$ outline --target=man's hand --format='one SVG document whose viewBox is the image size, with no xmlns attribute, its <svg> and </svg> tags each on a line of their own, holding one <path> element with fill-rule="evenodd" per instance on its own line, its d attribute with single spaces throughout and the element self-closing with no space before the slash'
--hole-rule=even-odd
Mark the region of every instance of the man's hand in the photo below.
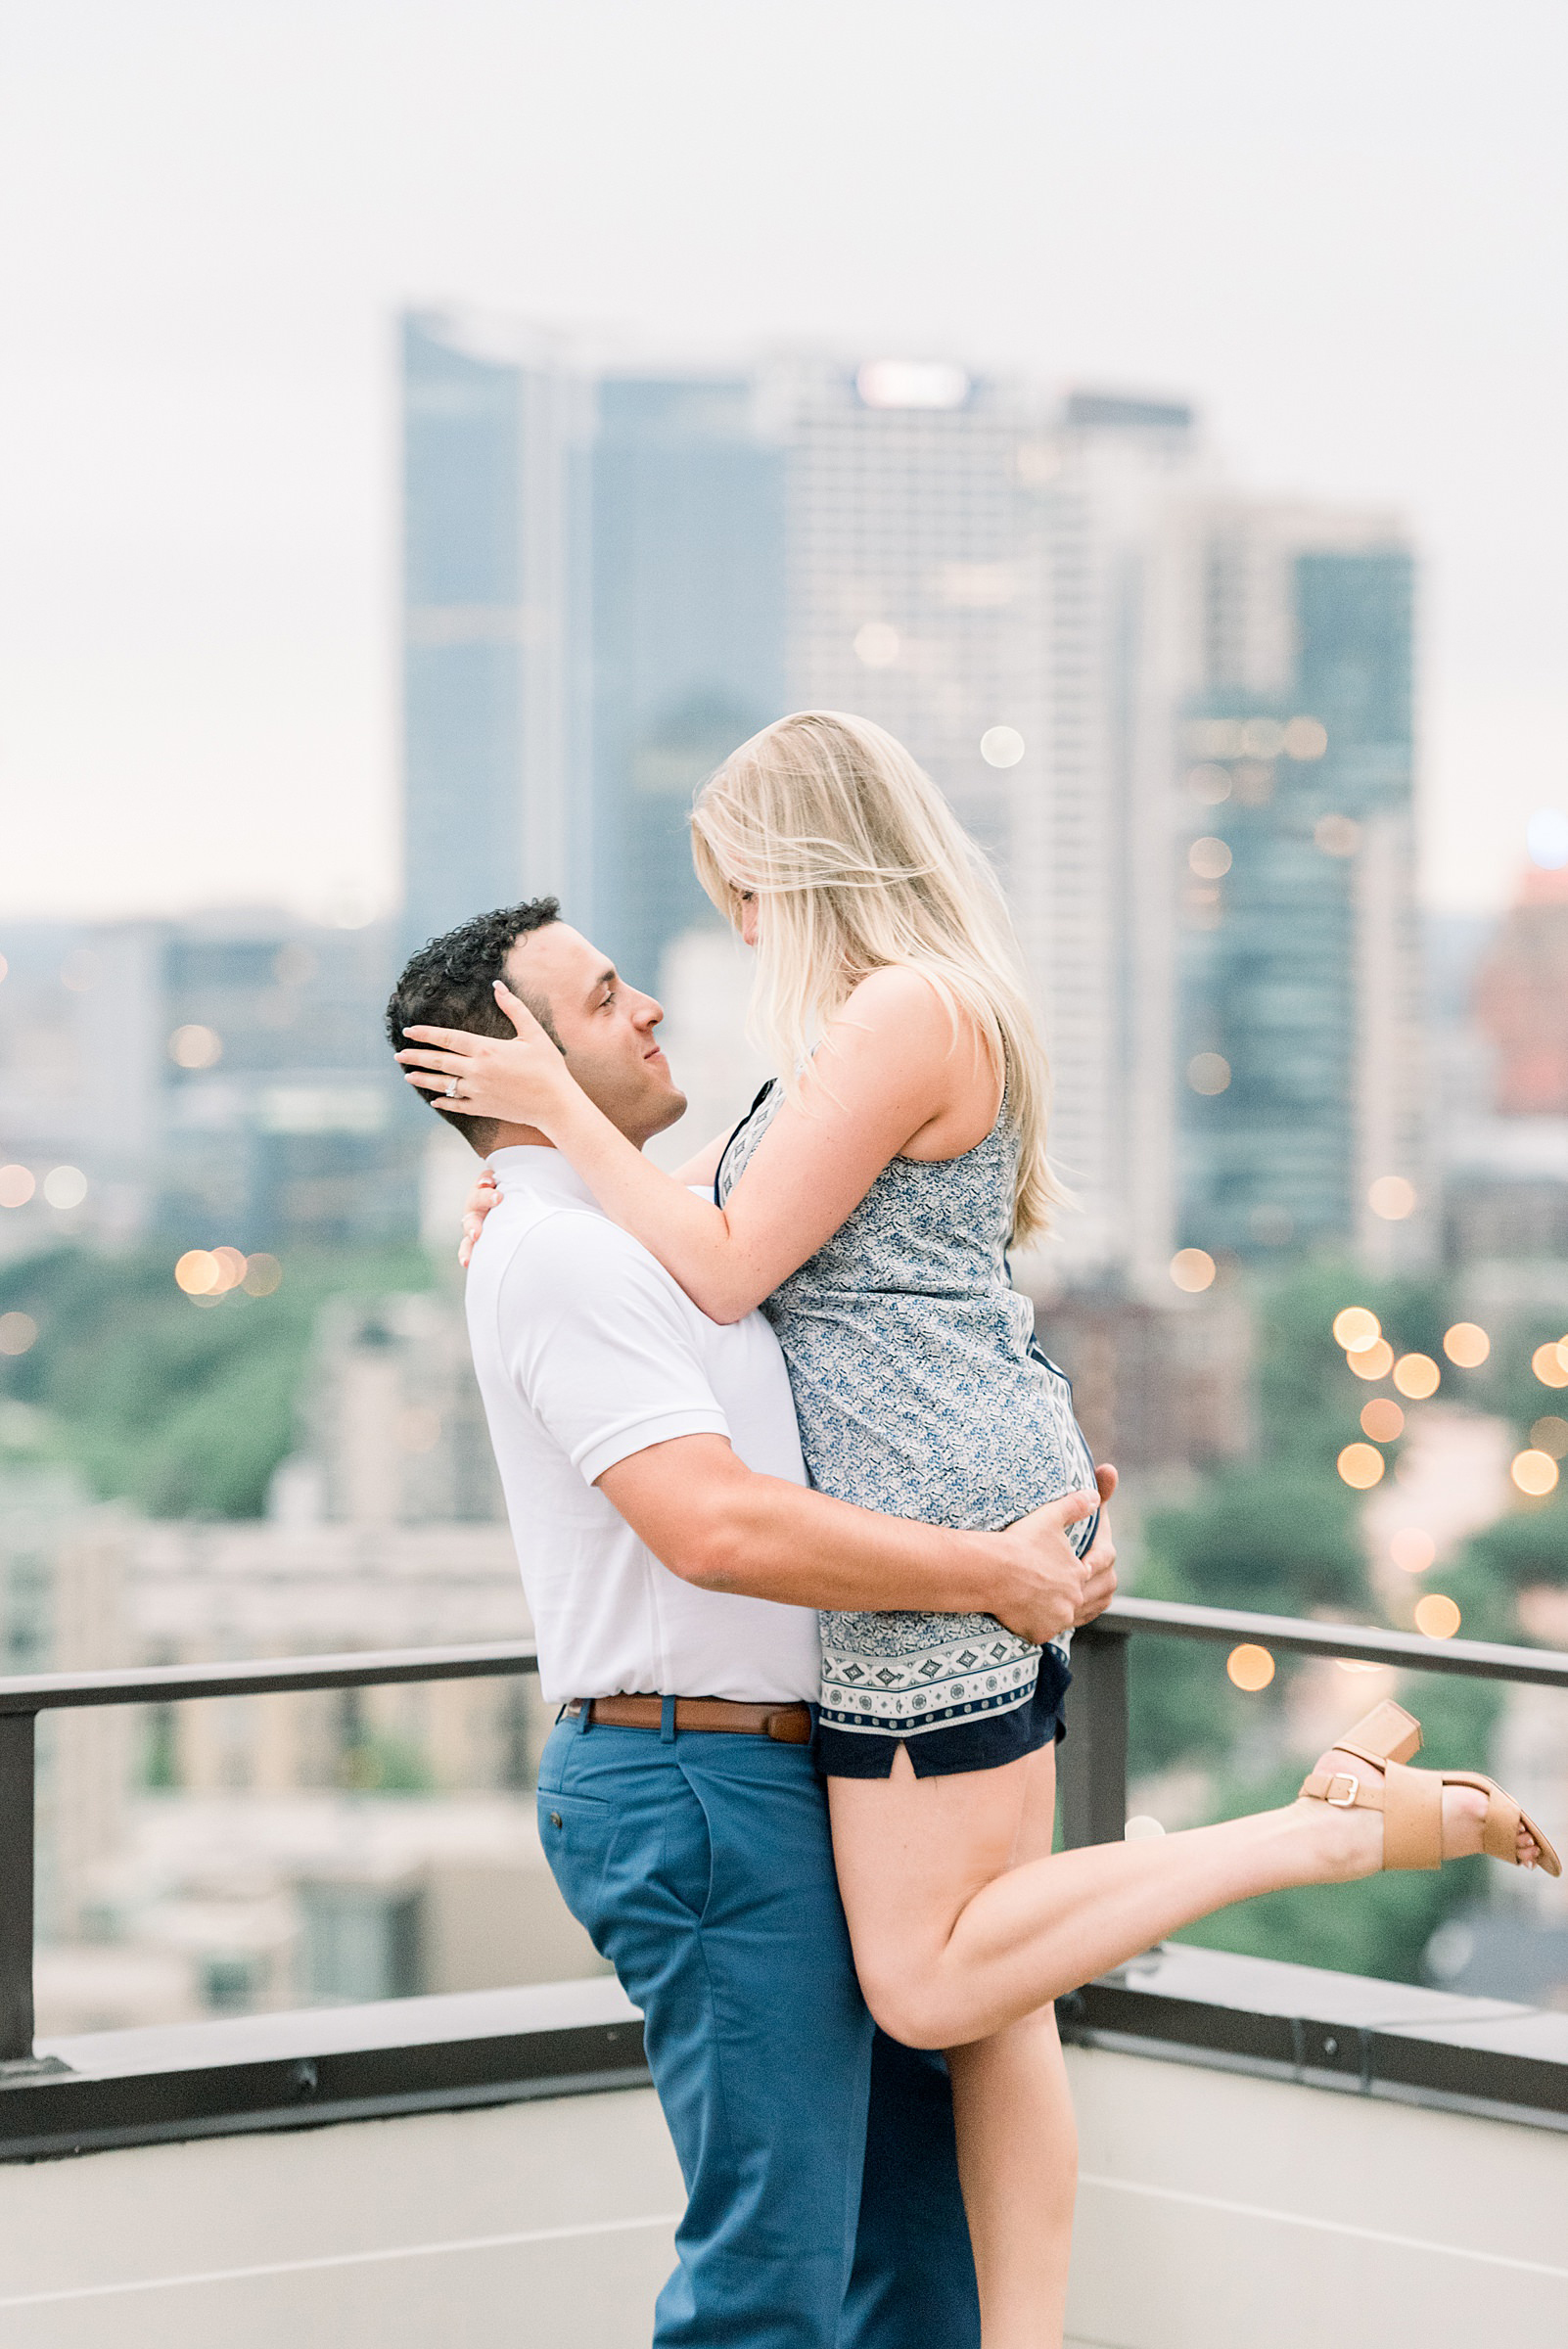
<svg viewBox="0 0 1568 2349">
<path fill-rule="evenodd" d="M 1080 1609 L 1074 1619 L 1078 1627 L 1093 1620 L 1105 1610 L 1117 1590 L 1116 1550 L 1110 1532 L 1107 1508 L 1120 1481 L 1114 1465 L 1100 1464 L 1095 1471 L 1100 1499 L 1101 1513 L 1094 1541 L 1084 1561 L 1085 1576 Z"/>
<path fill-rule="evenodd" d="M 1087 1570 L 1067 1540 L 1067 1528 L 1090 1516 L 1096 1503 L 1093 1497 L 1078 1492 L 1037 1510 L 988 1539 L 998 1548 L 999 1593 L 990 1609 L 1006 1628 L 1030 1643 L 1045 1644 L 1079 1621 L 1087 1586 Z"/>
<path fill-rule="evenodd" d="M 462 1235 L 458 1250 L 458 1262 L 464 1269 L 468 1267 L 485 1217 L 498 1202 L 499 1194 L 493 1171 L 486 1165 L 477 1179 L 466 1200 L 462 1221 Z"/>
</svg>

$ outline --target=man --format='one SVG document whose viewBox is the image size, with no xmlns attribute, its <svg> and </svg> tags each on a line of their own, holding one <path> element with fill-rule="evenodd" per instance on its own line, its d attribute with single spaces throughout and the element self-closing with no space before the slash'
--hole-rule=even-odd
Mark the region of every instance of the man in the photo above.
<svg viewBox="0 0 1568 2349">
<path fill-rule="evenodd" d="M 500 1190 L 473 1257 L 467 1299 L 471 1342 L 538 1640 L 541 1691 L 564 1708 L 544 1752 L 538 1793 L 541 1837 L 562 1893 L 643 2012 L 648 2060 L 689 2189 L 674 2273 L 659 2297 L 657 2349 L 971 2349 L 980 2328 L 944 2066 L 876 2034 L 855 1981 L 833 1871 L 823 1791 L 808 1755 L 820 1607 L 988 1612 L 1034 1639 L 1099 1612 L 1115 1586 L 1108 1536 L 1080 1564 L 1063 1530 L 1087 1504 L 1064 1501 L 999 1534 L 973 1534 L 877 1516 L 807 1489 L 783 1359 L 763 1318 L 712 1324 L 642 1247 L 607 1220 L 569 1164 L 533 1128 L 464 1119 L 460 1128 L 492 1168 Z M 626 984 L 548 898 L 480 916 L 413 956 L 388 1007 L 393 1050 L 416 1026 L 509 1034 L 492 990 L 498 977 L 530 1005 L 598 1107 L 640 1148 L 685 1111 L 656 1037 L 662 1007 Z M 706 1158 L 683 1172 L 711 1180 Z"/>
</svg>

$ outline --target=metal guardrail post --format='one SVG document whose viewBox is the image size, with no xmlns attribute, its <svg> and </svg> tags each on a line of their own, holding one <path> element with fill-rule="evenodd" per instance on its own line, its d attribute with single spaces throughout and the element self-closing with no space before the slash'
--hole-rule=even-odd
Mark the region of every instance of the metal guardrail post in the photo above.
<svg viewBox="0 0 1568 2349">
<path fill-rule="evenodd" d="M 1129 1724 L 1128 1674 L 1128 1635 L 1103 1618 L 1074 1635 L 1072 1653 L 1074 1679 L 1067 1704 L 1067 1737 L 1061 1749 L 1062 1824 L 1066 1848 L 1122 1840 L 1126 1822 Z"/>
<path fill-rule="evenodd" d="M 0 2064 L 28 2061 L 33 2055 L 34 2006 L 33 1992 L 35 1713 L 0 1714 Z"/>
</svg>

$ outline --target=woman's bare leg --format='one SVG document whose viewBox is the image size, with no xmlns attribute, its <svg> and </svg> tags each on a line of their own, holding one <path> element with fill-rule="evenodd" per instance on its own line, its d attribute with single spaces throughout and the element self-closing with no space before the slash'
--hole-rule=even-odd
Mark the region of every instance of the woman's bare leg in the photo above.
<svg viewBox="0 0 1568 2349">
<path fill-rule="evenodd" d="M 958 2158 L 978 2279 L 984 2349 L 1061 2349 L 1077 2179 L 1077 2132 L 1053 2009 L 1048 2004 L 989 2037 L 948 2050 Z M 1049 1746 L 1017 1767 L 1023 1775 L 1022 1813 L 1011 1858 L 1014 1866 L 1046 1857 L 1051 1851 L 1055 1801 L 1055 1749 Z"/>
<path fill-rule="evenodd" d="M 890 2035 L 918 2048 L 948 2048 L 995 2033 L 1213 1911 L 1273 1889 L 1351 1880 L 1375 1872 L 1381 1861 L 1382 1815 L 1304 1800 L 1271 1812 L 1151 1840 L 1087 1847 L 1043 1858 L 1002 1873 L 1021 1814 L 1023 1763 L 958 1775 L 918 1779 L 905 1763 L 886 1779 L 828 1780 L 838 1872 L 859 1975 L 871 2010 Z M 1444 1850 L 1449 1858 L 1479 1852 L 1486 1798 L 1475 1789 L 1444 1789 Z"/>
</svg>

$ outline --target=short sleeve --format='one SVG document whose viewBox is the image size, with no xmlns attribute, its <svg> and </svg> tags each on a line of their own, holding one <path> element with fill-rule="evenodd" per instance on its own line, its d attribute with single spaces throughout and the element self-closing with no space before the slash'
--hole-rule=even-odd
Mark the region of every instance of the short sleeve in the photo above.
<svg viewBox="0 0 1568 2349">
<path fill-rule="evenodd" d="M 590 1486 L 617 1462 L 656 1444 L 690 1434 L 730 1434 L 704 1364 L 692 1308 L 669 1275 L 637 1241 L 598 1215 L 568 1211 L 548 1218 L 526 1236 L 503 1275 L 497 1300 L 503 1355 L 511 1377 L 542 1425 Z"/>
</svg>

